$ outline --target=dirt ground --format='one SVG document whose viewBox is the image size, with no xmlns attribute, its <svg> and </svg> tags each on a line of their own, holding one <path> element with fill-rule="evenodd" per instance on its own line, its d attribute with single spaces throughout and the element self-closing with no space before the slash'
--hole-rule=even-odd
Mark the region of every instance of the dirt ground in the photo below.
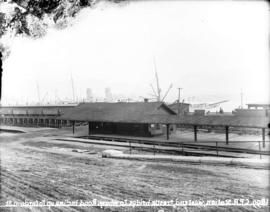
<svg viewBox="0 0 270 212">
<path fill-rule="evenodd" d="M 70 129 L 44 129 L 39 128 L 33 129 L 25 129 L 26 133 L 14 134 L 3 133 L 0 137 L 1 157 L 1 206 L 5 205 L 9 201 L 16 201 L 20 202 L 27 201 L 73 201 L 77 200 L 88 201 L 95 199 L 100 201 L 125 200 L 142 200 L 146 201 L 153 200 L 176 200 L 180 201 L 201 200 L 249 199 L 251 201 L 269 197 L 269 170 L 252 169 L 224 166 L 214 166 L 186 164 L 134 161 L 101 158 L 101 152 L 106 149 L 112 149 L 112 147 L 81 143 L 76 143 L 53 140 L 56 135 L 68 135 Z M 74 207 L 36 207 L 30 208 L 14 207 L 2 207 L 0 211 L 129 211 L 246 211 L 269 211 L 269 207 L 256 208 L 251 206 L 237 206 L 179 207 L 175 208 L 169 207 Z M 121 151 L 129 151 L 122 148 Z"/>
</svg>

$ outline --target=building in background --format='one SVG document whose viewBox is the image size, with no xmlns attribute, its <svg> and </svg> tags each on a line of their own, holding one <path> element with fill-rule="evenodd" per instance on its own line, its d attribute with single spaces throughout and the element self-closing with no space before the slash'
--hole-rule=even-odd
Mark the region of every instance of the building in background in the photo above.
<svg viewBox="0 0 270 212">
<path fill-rule="evenodd" d="M 111 90 L 108 86 L 106 89 L 105 87 L 105 102 L 112 102 L 113 100 L 113 98 Z"/>
<path fill-rule="evenodd" d="M 86 91 L 86 101 L 89 102 L 93 102 L 93 94 L 91 89 L 89 88 L 87 88 Z"/>
<path fill-rule="evenodd" d="M 0 106 L 0 125 L 8 125 L 26 127 L 51 127 L 58 128 L 63 127 L 70 126 L 70 122 L 67 120 L 60 119 L 60 116 L 66 113 L 78 104 L 65 104 L 67 105 L 61 104 L 63 105 L 41 105 L 35 106 L 37 105 L 14 106 Z"/>
<path fill-rule="evenodd" d="M 233 111 L 233 114 L 238 116 L 255 117 L 270 117 L 270 104 L 261 104 L 254 103 L 250 104 L 247 104 L 247 109 L 242 108 L 238 108 Z"/>
<path fill-rule="evenodd" d="M 176 103 L 170 104 L 168 105 L 170 109 L 174 111 L 174 112 L 178 114 L 178 110 L 180 113 L 180 115 L 188 115 L 190 111 L 189 110 L 190 104 L 186 103 L 182 103 L 178 104 L 176 101 Z M 178 109 L 179 107 L 179 111 Z"/>
</svg>

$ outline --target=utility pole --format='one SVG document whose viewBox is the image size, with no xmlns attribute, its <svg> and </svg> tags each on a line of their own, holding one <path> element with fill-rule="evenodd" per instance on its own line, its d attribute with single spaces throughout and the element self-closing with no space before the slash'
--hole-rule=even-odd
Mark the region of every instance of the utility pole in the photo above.
<svg viewBox="0 0 270 212">
<path fill-rule="evenodd" d="M 178 116 L 180 116 L 180 91 L 184 88 L 178 88 Z"/>
</svg>

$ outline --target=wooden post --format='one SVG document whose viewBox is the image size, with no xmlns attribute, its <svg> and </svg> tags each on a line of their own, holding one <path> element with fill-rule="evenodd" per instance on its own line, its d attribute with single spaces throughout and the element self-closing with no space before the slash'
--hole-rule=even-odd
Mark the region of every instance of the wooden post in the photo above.
<svg viewBox="0 0 270 212">
<path fill-rule="evenodd" d="M 131 141 L 129 141 L 130 153 L 130 155 L 132 150 L 131 149 Z"/>
<path fill-rule="evenodd" d="M 263 144 L 263 148 L 265 148 L 265 128 L 262 128 L 262 136 Z"/>
<path fill-rule="evenodd" d="M 169 140 L 169 123 L 168 125 L 167 123 L 166 128 L 167 134 L 166 132 L 167 136 L 167 140 Z"/>
<path fill-rule="evenodd" d="M 75 132 L 75 121 L 72 121 L 72 129 L 74 135 Z"/>
<path fill-rule="evenodd" d="M 88 135 L 90 135 L 90 122 L 88 122 Z"/>
<path fill-rule="evenodd" d="M 259 143 L 259 148 L 260 160 L 262 158 L 261 153 L 261 146 L 260 141 L 258 141 Z"/>
<path fill-rule="evenodd" d="M 194 140 L 196 143 L 197 139 L 197 125 L 194 125 Z"/>
<path fill-rule="evenodd" d="M 225 129 L 226 133 L 225 131 L 226 135 L 226 143 L 228 146 L 229 142 L 229 126 L 225 126 Z"/>
</svg>

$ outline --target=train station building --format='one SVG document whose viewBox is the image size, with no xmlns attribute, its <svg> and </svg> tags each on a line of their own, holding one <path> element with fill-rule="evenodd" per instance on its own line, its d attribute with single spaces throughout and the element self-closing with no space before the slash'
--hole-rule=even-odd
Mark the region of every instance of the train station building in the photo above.
<svg viewBox="0 0 270 212">
<path fill-rule="evenodd" d="M 53 105 L 31 106 L 4 106 L 0 107 L 0 125 L 7 125 L 27 127 L 53 127 L 57 128 L 66 127 L 72 127 L 72 131 L 75 132 L 75 126 L 83 123 L 88 125 L 88 135 L 93 134 L 107 134 L 149 137 L 159 135 L 165 135 L 168 140 L 170 135 L 178 128 L 188 127 L 194 130 L 194 141 L 199 140 L 198 133 L 200 128 L 219 128 L 223 130 L 225 134 L 225 138 L 227 145 L 229 142 L 229 135 L 230 131 L 239 128 L 253 128 L 262 130 L 262 140 L 265 141 L 266 134 L 269 134 L 269 116 L 264 113 L 259 115 L 252 113 L 247 113 L 250 115 L 243 115 L 243 112 L 230 115 L 206 115 L 186 114 L 189 105 L 185 105 L 185 109 L 178 116 L 175 107 L 174 109 L 162 102 L 121 102 L 113 103 L 98 102 L 94 103 L 81 103 L 78 105 Z M 259 110 L 248 109 L 256 112 Z"/>
<path fill-rule="evenodd" d="M 78 122 L 88 122 L 88 128 L 89 134 L 110 134 L 127 135 L 149 137 L 157 135 L 161 135 L 166 133 L 169 134 L 174 130 L 173 126 L 163 126 L 168 124 L 168 119 L 177 119 L 177 113 L 171 109 L 165 104 L 160 102 L 126 102 L 110 103 L 98 102 L 96 103 L 82 103 L 68 112 L 61 116 L 61 119 L 69 120 L 73 123 Z"/>
</svg>

